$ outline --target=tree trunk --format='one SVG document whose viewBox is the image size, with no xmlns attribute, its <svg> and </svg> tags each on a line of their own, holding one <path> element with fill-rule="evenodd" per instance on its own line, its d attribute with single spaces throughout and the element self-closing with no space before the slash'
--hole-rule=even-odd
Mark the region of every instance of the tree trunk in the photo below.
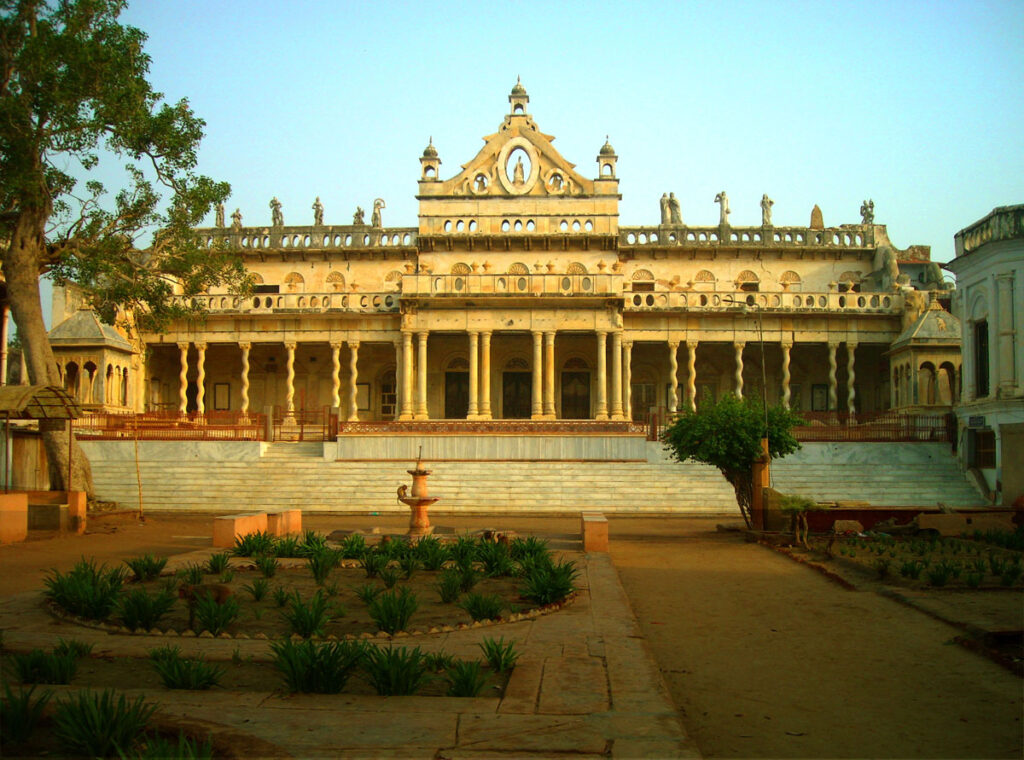
<svg viewBox="0 0 1024 760">
<path fill-rule="evenodd" d="M 44 231 L 47 215 L 43 209 L 23 208 L 18 215 L 7 250 L 2 252 L 3 272 L 7 282 L 10 308 L 22 342 L 30 384 L 60 386 L 61 382 L 45 325 L 39 291 L 39 271 L 45 244 Z M 67 484 L 68 472 L 68 437 L 65 422 L 62 430 L 49 429 L 49 425 L 41 424 L 40 429 L 49 466 L 51 490 L 85 490 L 91 500 L 95 495 L 90 464 L 77 442 L 73 442 L 73 466 L 71 483 Z"/>
<path fill-rule="evenodd" d="M 733 487 L 740 510 L 748 529 L 752 528 L 752 516 L 753 476 L 752 471 L 728 470 L 730 471 L 722 471 L 724 476 Z"/>
</svg>

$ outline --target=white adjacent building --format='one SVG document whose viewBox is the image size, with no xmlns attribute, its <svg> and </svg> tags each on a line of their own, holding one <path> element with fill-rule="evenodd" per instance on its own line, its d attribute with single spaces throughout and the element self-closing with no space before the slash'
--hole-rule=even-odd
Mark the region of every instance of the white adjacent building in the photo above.
<svg viewBox="0 0 1024 760">
<path fill-rule="evenodd" d="M 955 408 L 958 420 L 961 459 L 965 467 L 975 469 L 983 476 L 988 489 L 1001 504 L 1010 505 L 1024 497 L 1024 347 L 1020 344 L 1024 332 L 1024 204 L 997 207 L 987 216 L 955 234 L 955 260 L 944 266 L 956 274 L 958 284 L 952 310 L 962 324 L 963 391 L 960 403 Z"/>
</svg>

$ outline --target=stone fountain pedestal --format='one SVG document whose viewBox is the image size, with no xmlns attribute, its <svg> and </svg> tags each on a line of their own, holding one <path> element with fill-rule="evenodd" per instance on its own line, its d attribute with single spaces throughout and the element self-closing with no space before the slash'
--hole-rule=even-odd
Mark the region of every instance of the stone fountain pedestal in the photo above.
<svg viewBox="0 0 1024 760">
<path fill-rule="evenodd" d="M 413 478 L 412 486 L 409 495 L 399 495 L 399 500 L 409 506 L 411 511 L 409 528 L 407 535 L 412 539 L 432 534 L 434 529 L 429 521 L 428 512 L 428 507 L 440 499 L 436 497 L 430 497 L 428 492 L 427 478 L 432 472 L 423 467 L 421 458 L 416 464 L 415 469 L 407 471 Z"/>
</svg>

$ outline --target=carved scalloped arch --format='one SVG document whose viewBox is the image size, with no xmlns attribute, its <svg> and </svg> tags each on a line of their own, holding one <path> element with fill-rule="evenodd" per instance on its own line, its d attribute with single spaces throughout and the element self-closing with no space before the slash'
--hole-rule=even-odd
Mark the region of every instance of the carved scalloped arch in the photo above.
<svg viewBox="0 0 1024 760">
<path fill-rule="evenodd" d="M 332 271 L 327 275 L 326 282 L 330 285 L 335 292 L 339 292 L 345 290 L 345 277 L 340 272 Z"/>
<path fill-rule="evenodd" d="M 638 269 L 633 272 L 632 277 L 632 281 L 650 281 L 654 280 L 654 276 L 652 272 L 646 269 Z"/>
<path fill-rule="evenodd" d="M 515 275 L 525 275 L 529 274 L 529 268 L 524 264 L 519 262 L 515 262 L 509 266 L 508 270 L 508 274 Z"/>
<path fill-rule="evenodd" d="M 386 274 L 385 278 L 385 282 L 401 282 L 403 277 L 403 273 L 397 270 L 392 270 Z"/>
<path fill-rule="evenodd" d="M 848 282 L 859 283 L 862 279 L 862 274 L 858 271 L 844 271 L 839 277 L 839 282 Z"/>
<path fill-rule="evenodd" d="M 697 282 L 712 282 L 712 283 L 716 281 L 714 274 L 708 270 L 700 270 L 695 276 L 694 281 Z"/>
<path fill-rule="evenodd" d="M 471 268 L 466 264 L 462 262 L 458 262 L 453 264 L 451 268 L 451 275 L 466 275 L 471 274 Z"/>
<path fill-rule="evenodd" d="M 255 285 L 260 285 L 265 283 L 264 278 L 260 274 L 253 272 L 252 274 L 251 272 L 252 282 Z"/>
<path fill-rule="evenodd" d="M 737 275 L 736 280 L 738 282 L 759 282 L 759 278 L 753 271 L 749 270 L 743 270 Z"/>
<path fill-rule="evenodd" d="M 587 274 L 587 269 L 583 264 L 579 262 L 573 262 L 569 264 L 567 270 L 567 274 L 572 275 L 578 275 Z"/>
<path fill-rule="evenodd" d="M 795 271 L 788 270 L 783 272 L 779 279 L 780 283 L 799 283 L 802 281 L 800 277 Z"/>
</svg>

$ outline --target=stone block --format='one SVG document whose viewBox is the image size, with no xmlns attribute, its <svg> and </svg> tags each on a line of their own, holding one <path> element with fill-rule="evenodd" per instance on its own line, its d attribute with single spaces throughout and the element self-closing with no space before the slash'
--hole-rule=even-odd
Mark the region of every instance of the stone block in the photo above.
<svg viewBox="0 0 1024 760">
<path fill-rule="evenodd" d="M 581 530 L 583 541 L 584 552 L 608 552 L 608 520 L 602 513 L 592 512 L 582 512 L 581 517 Z"/>
<path fill-rule="evenodd" d="M 230 548 L 234 546 L 236 538 L 253 533 L 267 531 L 268 526 L 267 513 L 262 512 L 258 513 L 247 513 L 214 517 L 213 534 L 213 546 L 217 548 Z"/>
<path fill-rule="evenodd" d="M 56 503 L 47 503 L 43 504 L 28 504 L 28 530 L 62 531 L 66 529 L 68 518 L 68 508 L 66 504 Z"/>
<path fill-rule="evenodd" d="M 26 493 L 6 493 L 0 495 L 0 544 L 24 541 L 27 537 L 28 529 L 28 499 Z"/>
<path fill-rule="evenodd" d="M 857 533 L 861 533 L 864 531 L 864 527 L 858 520 L 850 520 L 838 519 L 833 522 L 832 530 L 837 534 L 841 534 L 850 532 Z"/>
<path fill-rule="evenodd" d="M 995 530 L 1013 531 L 1015 527 L 1011 510 L 1000 513 L 986 513 L 974 514 L 966 513 L 944 514 L 929 514 L 923 513 L 917 516 L 918 529 L 923 530 L 930 530 L 938 532 L 941 536 L 958 536 L 964 532 Z"/>
<path fill-rule="evenodd" d="M 302 529 L 302 513 L 300 509 L 286 510 L 267 512 L 267 529 L 273 536 L 281 536 L 292 534 L 301 533 Z"/>
</svg>

